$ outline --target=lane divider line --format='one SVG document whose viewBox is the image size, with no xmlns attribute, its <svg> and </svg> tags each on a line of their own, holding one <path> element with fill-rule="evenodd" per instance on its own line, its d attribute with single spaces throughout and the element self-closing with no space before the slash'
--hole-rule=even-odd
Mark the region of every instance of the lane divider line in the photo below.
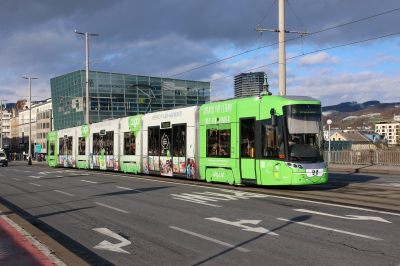
<svg viewBox="0 0 400 266">
<path fill-rule="evenodd" d="M 33 183 L 28 183 L 36 186 L 42 187 L 42 185 L 40 185 Z"/>
<path fill-rule="evenodd" d="M 134 189 L 122 187 L 116 186 L 118 188 L 126 190 L 130 190 L 135 191 L 141 193 L 142 191 Z"/>
<path fill-rule="evenodd" d="M 374 240 L 378 240 L 379 241 L 384 239 L 382 239 L 373 237 L 355 233 L 350 232 L 336 229 L 332 228 L 325 227 L 311 224 L 300 222 L 297 221 L 280 218 L 277 218 L 277 220 L 289 222 L 307 226 L 321 229 L 330 231 L 335 232 L 351 235 Z"/>
<path fill-rule="evenodd" d="M 374 210 L 360 207 L 347 206 L 345 205 L 328 203 L 309 200 L 306 200 L 297 198 L 293 198 L 282 196 L 277 196 L 268 194 L 254 193 L 255 194 L 260 195 L 264 195 L 268 197 L 277 198 L 288 200 L 304 202 L 318 204 L 322 205 L 333 206 L 341 208 L 345 208 L 359 210 L 363 211 L 379 213 L 396 216 L 400 216 L 400 214 L 391 212 Z M 214 187 L 210 187 L 198 185 L 187 184 L 174 182 L 172 181 L 165 181 L 153 179 L 138 177 L 130 176 L 122 174 L 121 176 L 126 177 L 132 179 L 138 179 L 152 181 L 157 182 L 168 183 L 177 185 L 190 186 L 210 189 L 214 189 L 222 191 L 227 191 L 231 192 L 236 190 Z"/>
<path fill-rule="evenodd" d="M 124 213 L 130 213 L 121 209 L 106 205 L 98 202 L 94 202 L 95 204 L 108 208 Z"/>
<path fill-rule="evenodd" d="M 73 196 L 74 196 L 74 195 L 61 191 L 57 190 L 53 190 L 55 191 L 66 195 Z"/>
<path fill-rule="evenodd" d="M 187 234 L 198 237 L 211 242 L 234 249 L 235 249 L 242 252 L 249 252 L 250 250 L 240 247 L 224 242 L 216 239 L 212 238 L 199 234 L 193 232 L 180 228 L 174 226 L 170 226 L 170 228 Z"/>
<path fill-rule="evenodd" d="M 18 181 L 20 181 L 20 179 L 16 178 L 11 178 Z"/>
<path fill-rule="evenodd" d="M 79 180 L 83 182 L 84 182 L 97 184 L 98 182 L 89 181 L 85 180 Z"/>
</svg>

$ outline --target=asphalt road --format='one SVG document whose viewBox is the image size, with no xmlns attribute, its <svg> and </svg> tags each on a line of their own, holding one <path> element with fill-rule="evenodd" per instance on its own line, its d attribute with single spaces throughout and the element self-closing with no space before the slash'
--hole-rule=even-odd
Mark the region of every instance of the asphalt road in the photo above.
<svg viewBox="0 0 400 266">
<path fill-rule="evenodd" d="M 373 174 L 371 173 L 329 173 L 329 182 L 348 183 L 355 183 L 371 185 L 378 186 L 383 186 L 400 187 L 400 175 Z"/>
<path fill-rule="evenodd" d="M 396 213 L 368 210 L 351 206 L 330 204 L 315 200 L 314 201 L 233 190 L 228 186 L 220 187 L 204 187 L 198 182 L 181 183 L 173 179 L 138 178 L 132 175 L 118 173 L 57 168 L 42 166 L 23 166 L 12 165 L 0 169 L 0 195 L 4 203 L 17 210 L 26 219 L 91 265 L 283 265 L 400 265 L 400 214 Z M 396 182 L 389 176 L 367 180 L 363 182 Z M 342 183 L 345 174 L 331 174 L 331 179 Z M 350 181 L 359 182 L 361 177 L 354 176 Z"/>
</svg>

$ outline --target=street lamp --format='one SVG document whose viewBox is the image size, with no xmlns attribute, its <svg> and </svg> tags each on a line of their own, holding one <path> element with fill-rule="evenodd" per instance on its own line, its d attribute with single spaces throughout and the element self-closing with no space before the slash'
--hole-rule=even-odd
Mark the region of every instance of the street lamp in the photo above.
<svg viewBox="0 0 400 266">
<path fill-rule="evenodd" d="M 39 78 L 23 77 L 21 78 L 25 79 L 29 79 L 29 142 L 28 159 L 28 165 L 32 165 L 31 156 L 31 137 L 32 139 L 31 132 L 31 79 L 37 79 Z"/>
<path fill-rule="evenodd" d="M 8 101 L 6 100 L 1 100 L 1 137 L 0 148 L 4 147 L 3 146 L 3 106 L 2 102 L 4 101 Z"/>
<path fill-rule="evenodd" d="M 92 36 L 99 36 L 99 34 L 93 34 L 77 32 L 75 29 L 75 33 L 78 34 L 87 36 L 86 37 L 86 124 L 87 124 L 91 123 L 89 121 L 89 38 L 87 37 Z"/>
<path fill-rule="evenodd" d="M 332 120 L 328 119 L 330 120 L 327 120 L 327 123 L 329 127 L 328 137 L 329 141 L 329 147 L 328 160 L 328 164 L 330 164 L 331 158 L 331 143 L 330 128 L 331 123 L 332 125 Z"/>
</svg>

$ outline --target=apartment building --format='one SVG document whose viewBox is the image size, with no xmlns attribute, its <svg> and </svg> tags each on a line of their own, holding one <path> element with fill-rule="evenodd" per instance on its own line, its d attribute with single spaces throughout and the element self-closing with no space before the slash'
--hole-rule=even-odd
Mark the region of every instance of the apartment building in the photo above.
<svg viewBox="0 0 400 266">
<path fill-rule="evenodd" d="M 11 114 L 9 110 L 5 109 L 1 110 L 3 111 L 1 115 L 0 113 L 0 123 L 1 125 L 0 130 L 0 134 L 2 134 L 2 143 L 0 143 L 0 147 L 6 149 L 4 150 L 9 150 L 11 142 L 11 124 L 10 120 L 11 118 Z"/>
<path fill-rule="evenodd" d="M 386 136 L 387 142 L 390 147 L 394 147 L 397 143 L 397 138 L 399 135 L 400 126 L 400 122 L 393 121 L 390 121 L 386 122 L 378 122 L 375 126 L 375 131 L 380 134 L 384 134 Z"/>
<path fill-rule="evenodd" d="M 47 154 L 46 149 L 46 141 L 47 133 L 53 130 L 52 105 L 52 99 L 48 99 L 44 102 L 37 103 L 32 105 L 31 112 L 31 134 L 30 136 L 29 123 L 29 109 L 25 105 L 25 109 L 19 112 L 18 121 L 19 119 L 19 142 L 21 147 L 23 147 L 23 154 L 27 156 L 29 149 L 29 139 L 31 136 L 31 150 L 34 158 L 37 159 L 36 155 L 40 154 L 44 156 Z"/>
</svg>

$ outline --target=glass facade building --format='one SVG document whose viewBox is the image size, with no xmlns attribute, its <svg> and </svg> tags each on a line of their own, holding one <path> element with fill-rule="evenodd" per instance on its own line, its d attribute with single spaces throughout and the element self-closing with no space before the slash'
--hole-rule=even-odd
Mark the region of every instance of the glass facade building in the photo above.
<svg viewBox="0 0 400 266">
<path fill-rule="evenodd" d="M 130 116 L 167 108 L 178 106 L 199 105 L 210 102 L 210 82 L 204 82 L 134 75 L 95 71 L 89 71 L 89 117 L 90 123 L 99 122 L 108 119 Z M 78 70 L 73 72 L 56 77 L 50 79 L 51 92 L 53 108 L 54 129 L 58 130 L 66 128 L 85 124 L 86 108 L 86 70 Z"/>
<path fill-rule="evenodd" d="M 264 72 L 252 72 L 248 73 L 242 73 L 234 77 L 234 97 L 237 98 L 256 96 L 259 96 L 263 89 L 264 76 Z"/>
</svg>

